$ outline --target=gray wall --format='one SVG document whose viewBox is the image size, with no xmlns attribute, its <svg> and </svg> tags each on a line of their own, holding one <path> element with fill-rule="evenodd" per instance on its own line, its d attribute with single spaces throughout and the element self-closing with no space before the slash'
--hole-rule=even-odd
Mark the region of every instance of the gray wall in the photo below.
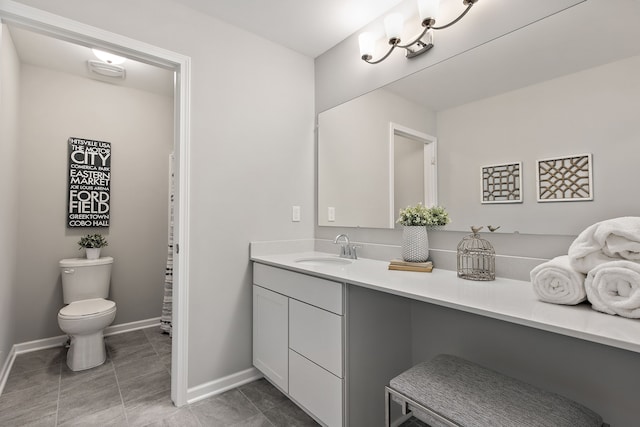
<svg viewBox="0 0 640 427">
<path fill-rule="evenodd" d="M 62 2 L 43 0 L 24 0 L 23 3 L 192 57 L 190 234 L 190 274 L 188 312 L 189 319 L 188 384 L 190 388 L 208 383 L 251 367 L 251 273 L 249 267 L 249 241 L 306 238 L 313 238 L 314 208 L 313 175 L 314 155 L 313 60 L 244 31 L 168 0 L 157 0 L 152 3 L 142 0 L 73 0 Z M 301 222 L 291 223 L 291 205 L 301 205 Z"/>
<path fill-rule="evenodd" d="M 640 372 L 637 368 L 640 356 L 636 353 L 494 319 L 420 302 L 413 302 L 411 309 L 413 345 L 412 354 L 413 365 L 442 353 L 455 354 L 490 368 L 575 400 L 596 411 L 612 426 L 637 426 L 637 385 L 640 380 Z"/>
<path fill-rule="evenodd" d="M 57 312 L 63 304 L 58 259 L 84 257 L 84 251 L 78 250 L 77 242 L 82 234 L 98 232 L 105 234 L 109 242 L 100 255 L 114 257 L 110 297 L 117 305 L 116 324 L 159 317 L 161 313 L 167 245 L 168 187 L 169 155 L 173 148 L 173 98 L 23 64 L 21 78 L 20 147 L 18 183 L 19 197 L 18 289 L 14 302 L 17 313 L 17 341 L 21 342 L 61 335 L 56 318 Z M 111 210 L 111 225 L 108 229 L 66 228 L 67 140 L 70 136 L 110 142 L 112 151 Z"/>
<path fill-rule="evenodd" d="M 17 255 L 16 248 L 18 241 L 17 227 L 18 215 L 18 189 L 16 185 L 18 171 L 17 167 L 18 159 L 18 135 L 17 116 L 19 101 L 20 64 L 7 27 L 2 23 L 0 37 L 0 157 L 0 222 L 0 375 L 10 350 L 15 341 L 15 332 L 14 327 L 17 322 L 14 300 L 16 290 L 18 286 L 17 277 Z"/>
</svg>

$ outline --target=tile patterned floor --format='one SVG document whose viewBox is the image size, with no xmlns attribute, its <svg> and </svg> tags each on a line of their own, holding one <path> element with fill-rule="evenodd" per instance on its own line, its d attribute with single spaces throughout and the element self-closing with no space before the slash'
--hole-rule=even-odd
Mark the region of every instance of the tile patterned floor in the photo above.
<svg viewBox="0 0 640 427">
<path fill-rule="evenodd" d="M 174 407 L 170 399 L 170 370 L 171 348 L 170 338 L 155 327 L 106 337 L 108 359 L 103 366 L 80 372 L 71 372 L 65 364 L 66 350 L 60 347 L 19 355 L 15 361 L 0 399 L 0 426 L 31 426 L 35 427 L 76 426 L 173 426 L 187 427 L 224 426 L 243 427 L 318 426 L 313 420 L 264 379 L 240 387 L 181 408 Z"/>
<path fill-rule="evenodd" d="M 104 365 L 85 371 L 73 372 L 65 364 L 66 352 L 65 348 L 46 349 L 17 356 L 0 399 L 0 427 L 122 426 L 237 427 L 317 427 L 317 423 L 266 380 L 262 379 L 198 402 L 177 409 L 170 400 L 171 339 L 156 327 L 106 337 L 108 358 Z M 429 427 L 413 419 L 404 423 L 402 427 Z"/>
</svg>

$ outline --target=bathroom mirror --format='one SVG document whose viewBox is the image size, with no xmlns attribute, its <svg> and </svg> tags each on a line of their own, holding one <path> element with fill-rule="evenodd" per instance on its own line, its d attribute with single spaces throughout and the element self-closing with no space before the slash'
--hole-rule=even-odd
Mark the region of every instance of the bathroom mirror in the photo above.
<svg viewBox="0 0 640 427">
<path fill-rule="evenodd" d="M 395 204 L 409 201 L 409 191 L 402 192 L 404 199 L 395 202 L 394 181 L 399 180 L 401 185 L 413 180 L 417 185 L 408 190 L 418 193 L 419 199 L 407 203 L 412 204 L 420 202 L 434 204 L 437 200 L 436 191 L 437 187 L 435 165 L 436 139 L 428 133 L 433 122 L 423 120 L 430 112 L 421 106 L 385 90 L 378 90 L 325 112 L 319 114 L 318 153 L 319 225 L 350 227 L 362 226 L 377 228 L 395 228 Z M 421 155 L 417 165 L 410 156 L 417 152 Z M 414 164 L 411 175 L 408 167 L 397 167 L 405 163 Z"/>
<path fill-rule="evenodd" d="M 394 224 L 394 187 L 389 173 L 391 156 L 387 137 L 391 122 L 437 137 L 437 202 L 449 211 L 452 223 L 445 229 L 467 231 L 470 225 L 501 225 L 500 232 L 573 235 L 578 233 L 592 223 L 617 216 L 639 215 L 640 203 L 626 188 L 631 183 L 640 182 L 640 169 L 633 165 L 639 154 L 640 123 L 637 119 L 640 103 L 640 29 L 640 2 L 633 0 L 589 0 L 496 39 L 393 83 L 318 114 L 318 218 L 320 226 L 353 226 L 390 229 Z M 538 160 L 592 154 L 592 200 L 538 201 Z M 522 199 L 521 203 L 483 204 L 481 199 L 482 165 L 522 163 Z M 328 220 L 333 207 L 334 221 Z"/>
</svg>

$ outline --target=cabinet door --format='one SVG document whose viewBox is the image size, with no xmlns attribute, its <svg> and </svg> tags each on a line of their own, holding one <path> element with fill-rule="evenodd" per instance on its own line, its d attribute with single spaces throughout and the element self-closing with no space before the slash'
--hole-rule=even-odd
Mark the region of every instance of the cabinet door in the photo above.
<svg viewBox="0 0 640 427">
<path fill-rule="evenodd" d="M 284 391 L 288 392 L 288 298 L 282 295 L 254 285 L 253 290 L 253 364 L 258 369 L 275 384 Z"/>
</svg>

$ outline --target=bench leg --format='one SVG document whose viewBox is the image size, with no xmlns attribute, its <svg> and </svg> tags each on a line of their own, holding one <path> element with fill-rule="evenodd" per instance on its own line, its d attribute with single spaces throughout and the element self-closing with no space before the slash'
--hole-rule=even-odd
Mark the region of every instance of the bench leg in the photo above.
<svg viewBox="0 0 640 427">
<path fill-rule="evenodd" d="M 390 405 L 391 405 L 391 401 L 389 389 L 385 386 L 385 427 L 390 427 L 390 421 L 391 413 L 390 415 L 391 410 Z"/>
</svg>

